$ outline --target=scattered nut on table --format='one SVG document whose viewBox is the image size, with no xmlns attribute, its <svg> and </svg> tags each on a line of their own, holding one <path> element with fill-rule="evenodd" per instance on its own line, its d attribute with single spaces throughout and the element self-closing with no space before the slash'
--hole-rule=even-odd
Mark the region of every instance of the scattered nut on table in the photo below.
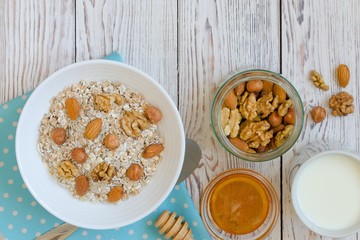
<svg viewBox="0 0 360 240">
<path fill-rule="evenodd" d="M 347 65 L 343 64 L 340 64 L 337 69 L 337 73 L 338 81 L 341 87 L 345 88 L 348 84 L 350 79 L 350 71 Z"/>
<path fill-rule="evenodd" d="M 323 121 L 326 117 L 326 111 L 323 107 L 319 106 L 317 106 L 313 108 L 310 112 L 312 118 L 315 123 L 319 123 Z"/>
<path fill-rule="evenodd" d="M 310 81 L 311 79 L 313 83 L 315 87 L 316 87 L 325 91 L 328 91 L 329 89 L 329 87 L 325 82 L 322 75 L 316 71 L 314 70 L 313 69 L 310 73 Z"/>
<path fill-rule="evenodd" d="M 352 95 L 346 92 L 341 92 L 337 94 L 332 96 L 329 100 L 329 106 L 332 110 L 332 115 L 335 116 L 345 116 L 354 112 L 354 108 L 353 101 L 354 100 Z"/>
</svg>

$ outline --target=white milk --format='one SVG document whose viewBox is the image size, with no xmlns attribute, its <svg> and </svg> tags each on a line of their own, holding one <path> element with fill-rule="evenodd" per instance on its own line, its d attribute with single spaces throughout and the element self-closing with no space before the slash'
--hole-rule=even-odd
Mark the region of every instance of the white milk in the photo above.
<svg viewBox="0 0 360 240">
<path fill-rule="evenodd" d="M 293 198 L 297 198 L 298 208 L 308 220 L 319 228 L 330 230 L 339 230 L 349 228 L 360 223 L 360 161 L 346 155 L 338 153 L 321 155 L 317 158 L 310 160 L 302 166 L 297 174 L 293 190 L 294 192 Z"/>
</svg>

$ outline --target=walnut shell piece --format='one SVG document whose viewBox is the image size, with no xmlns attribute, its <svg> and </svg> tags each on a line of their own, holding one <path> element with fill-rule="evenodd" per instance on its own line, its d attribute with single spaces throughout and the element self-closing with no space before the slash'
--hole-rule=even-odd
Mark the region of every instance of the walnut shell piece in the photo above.
<svg viewBox="0 0 360 240">
<path fill-rule="evenodd" d="M 322 107 L 321 106 L 317 106 L 313 108 L 310 113 L 312 118 L 313 119 L 315 123 L 319 123 L 323 121 L 326 117 L 326 110 Z"/>
<path fill-rule="evenodd" d="M 95 182 L 100 181 L 105 181 L 109 182 L 115 175 L 116 173 L 116 169 L 114 166 L 110 165 L 106 162 L 103 162 L 99 164 L 93 169 L 91 176 L 92 178 Z"/>
<path fill-rule="evenodd" d="M 124 192 L 123 188 L 120 186 L 116 186 L 111 189 L 107 195 L 107 201 L 111 203 L 117 202 L 118 201 L 122 199 Z"/>
<path fill-rule="evenodd" d="M 140 179 L 142 177 L 143 173 L 143 169 L 141 165 L 133 163 L 133 164 L 130 165 L 126 172 L 126 176 L 131 180 L 136 181 Z"/>
<path fill-rule="evenodd" d="M 120 126 L 127 136 L 133 137 L 137 137 L 141 135 L 142 130 L 144 130 L 147 128 L 148 124 L 147 120 L 144 115 L 138 112 L 134 111 L 130 112 L 125 112 L 123 116 L 119 121 L 120 121 Z"/>
<path fill-rule="evenodd" d="M 63 128 L 62 128 L 59 127 L 55 128 L 51 131 L 50 136 L 51 134 L 51 138 L 55 144 L 60 145 L 64 144 L 66 140 L 67 136 L 66 134 L 66 130 Z"/>
<path fill-rule="evenodd" d="M 346 92 L 341 92 L 337 94 L 332 96 L 329 100 L 329 107 L 333 110 L 332 113 L 333 116 L 345 116 L 354 112 L 353 97 L 352 95 Z"/>
<path fill-rule="evenodd" d="M 57 172 L 60 177 L 64 178 L 69 179 L 76 176 L 77 175 L 79 170 L 78 169 L 70 160 L 63 160 L 57 167 Z"/>
</svg>

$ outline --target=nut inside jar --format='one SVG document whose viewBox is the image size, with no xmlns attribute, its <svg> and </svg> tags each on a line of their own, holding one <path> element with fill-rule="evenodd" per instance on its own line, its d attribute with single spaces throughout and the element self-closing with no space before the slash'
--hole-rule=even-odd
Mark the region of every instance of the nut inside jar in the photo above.
<svg viewBox="0 0 360 240">
<path fill-rule="evenodd" d="M 267 152 L 279 147 L 287 140 L 293 131 L 296 120 L 296 115 L 293 103 L 284 89 L 279 85 L 270 81 L 260 80 L 252 80 L 241 83 L 233 89 L 230 90 L 225 99 L 220 112 L 220 116 L 222 129 L 232 145 L 242 151 L 253 153 Z M 239 92 L 237 89 L 245 84 L 245 90 Z"/>
</svg>

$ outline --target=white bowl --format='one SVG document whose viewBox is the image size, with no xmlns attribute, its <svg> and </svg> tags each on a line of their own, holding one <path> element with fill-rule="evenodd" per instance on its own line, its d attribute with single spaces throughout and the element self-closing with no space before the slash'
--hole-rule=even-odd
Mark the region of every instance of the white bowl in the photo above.
<svg viewBox="0 0 360 240">
<path fill-rule="evenodd" d="M 135 68 L 125 64 L 107 60 L 92 60 L 73 64 L 57 71 L 40 84 L 32 94 L 24 107 L 18 123 L 16 135 L 16 156 L 20 172 L 28 188 L 37 201 L 47 210 L 55 216 L 68 223 L 81 227 L 92 229 L 109 229 L 124 226 L 136 222 L 156 209 L 170 193 L 176 183 L 182 167 L 185 149 L 185 137 L 181 119 L 176 107 L 171 99 L 163 88 L 149 76 Z M 54 177 L 50 175 L 37 149 L 40 121 L 49 108 L 51 98 L 55 96 L 67 86 L 82 81 L 111 81 L 124 83 L 126 87 L 141 93 L 147 102 L 156 106 L 161 110 L 164 116 L 158 127 L 160 136 L 164 139 L 165 147 L 162 159 L 151 182 L 142 189 L 140 193 L 116 205 L 112 204 L 94 203 L 78 200 L 71 195 L 68 190 L 60 186 L 56 181 Z"/>
</svg>

